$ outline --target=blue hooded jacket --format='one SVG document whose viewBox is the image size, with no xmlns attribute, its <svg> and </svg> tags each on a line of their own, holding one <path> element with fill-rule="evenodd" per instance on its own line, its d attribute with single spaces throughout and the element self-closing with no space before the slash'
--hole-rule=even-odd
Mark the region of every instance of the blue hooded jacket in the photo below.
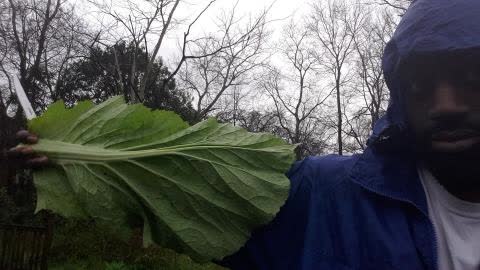
<svg viewBox="0 0 480 270">
<path fill-rule="evenodd" d="M 408 85 L 400 76 L 399 69 L 405 66 L 412 57 L 425 54 L 430 55 L 477 50 L 480 46 L 480 0 L 416 0 L 410 7 L 402 19 L 392 39 L 385 48 L 383 59 L 383 70 L 391 96 L 386 116 L 376 123 L 369 145 L 363 154 L 346 157 L 333 155 L 307 158 L 293 166 L 288 175 L 291 180 L 291 191 L 286 203 L 272 222 L 254 232 L 250 240 L 235 254 L 224 259 L 222 264 L 232 269 L 271 269 L 275 270 L 292 269 L 397 269 L 408 270 L 425 269 L 432 270 L 437 269 L 436 238 L 432 223 L 429 219 L 426 198 L 416 170 L 416 160 L 411 150 L 405 116 L 405 105 L 402 98 L 402 92 Z"/>
</svg>

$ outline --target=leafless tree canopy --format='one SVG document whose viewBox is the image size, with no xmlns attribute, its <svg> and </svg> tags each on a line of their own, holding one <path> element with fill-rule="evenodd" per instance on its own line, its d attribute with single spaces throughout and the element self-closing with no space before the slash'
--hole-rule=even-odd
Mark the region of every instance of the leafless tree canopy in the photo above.
<svg viewBox="0 0 480 270">
<path fill-rule="evenodd" d="M 353 66 L 355 70 L 352 92 L 347 98 L 347 104 L 353 102 L 359 104 L 358 108 L 355 108 L 351 116 L 344 114 L 347 126 L 345 133 L 355 142 L 350 144 L 349 152 L 364 150 L 368 136 L 375 122 L 385 113 L 388 99 L 388 91 L 383 76 L 381 66 L 381 60 L 386 43 L 386 39 L 393 34 L 393 23 L 385 13 L 375 15 L 369 12 L 361 28 L 354 37 L 354 46 L 356 54 Z M 347 109 L 345 104 L 345 111 Z"/>
<path fill-rule="evenodd" d="M 391 8 L 395 10 L 399 15 L 403 15 L 407 10 L 408 6 L 414 1 L 412 0 L 378 0 L 379 5 L 383 5 Z"/>
<path fill-rule="evenodd" d="M 361 6 L 358 2 L 348 3 L 345 1 L 338 1 L 328 0 L 314 3 L 308 26 L 318 45 L 321 49 L 317 56 L 328 74 L 332 77 L 335 90 L 336 107 L 337 113 L 336 121 L 338 154 L 343 155 L 343 135 L 344 113 L 342 110 L 342 98 L 346 86 L 346 82 L 349 78 L 347 72 L 347 68 L 354 53 L 354 40 L 364 23 L 365 17 L 365 13 Z"/>
<path fill-rule="evenodd" d="M 153 66 L 158 57 L 158 53 L 165 39 L 166 34 L 177 23 L 174 16 L 180 1 L 181 0 L 155 0 L 151 1 L 147 0 L 121 0 L 117 1 L 105 0 L 89 0 L 97 9 L 99 13 L 107 16 L 113 22 L 103 26 L 106 42 L 110 42 L 118 43 L 127 40 L 135 47 L 134 51 L 141 49 L 145 49 L 147 66 L 141 73 L 137 72 L 139 56 L 135 54 L 131 57 L 130 81 L 125 85 L 121 78 L 123 77 L 118 61 L 116 61 L 118 81 L 121 91 L 127 93 L 131 102 L 143 102 L 145 98 L 145 89 L 151 74 Z M 117 52 L 114 51 L 115 59 L 117 59 Z M 153 49 L 148 46 L 153 44 Z"/>
<path fill-rule="evenodd" d="M 1 77 L 6 83 L 2 85 L 2 102 L 7 107 L 16 101 L 12 93 L 12 76 L 18 76 L 34 104 L 34 109 L 38 112 L 43 111 L 49 102 L 57 100 L 58 88 L 56 82 L 61 78 L 63 71 L 70 63 L 83 56 L 89 41 L 85 38 L 86 26 L 76 14 L 74 8 L 63 0 L 36 1 L 30 0 L 24 1 L 14 0 L 0 1 L 2 16 L 0 23 L 1 58 L 0 65 Z"/>
<path fill-rule="evenodd" d="M 266 49 L 266 40 L 269 36 L 267 25 L 267 9 L 245 20 L 238 19 L 235 7 L 222 13 L 216 23 L 217 27 L 206 37 L 198 38 L 190 43 L 188 48 L 188 55 L 184 53 L 183 57 L 185 64 L 179 75 L 183 88 L 193 94 L 197 120 L 203 119 L 212 112 L 217 110 L 217 105 L 221 98 L 228 94 L 230 90 L 238 92 L 231 95 L 234 99 L 238 99 L 239 95 L 238 90 L 250 83 L 254 74 L 264 63 L 268 55 Z"/>
<path fill-rule="evenodd" d="M 263 77 L 258 84 L 261 89 L 266 92 L 273 102 L 274 109 L 280 126 L 289 142 L 299 145 L 296 150 L 297 158 L 301 158 L 309 154 L 322 152 L 320 149 L 314 149 L 325 142 L 324 133 L 326 129 L 322 128 L 322 124 L 318 117 L 323 105 L 332 93 L 334 89 L 327 89 L 317 82 L 321 65 L 312 46 L 313 42 L 312 37 L 305 25 L 298 25 L 292 19 L 283 29 L 281 41 L 278 45 L 278 59 L 282 59 L 282 64 L 271 63 L 265 70 Z"/>
<path fill-rule="evenodd" d="M 69 0 L 0 0 L 0 107 L 2 118 L 23 123 L 12 88 L 12 76 L 18 76 L 37 112 L 41 112 L 53 101 L 71 95 L 68 105 L 72 105 L 80 98 L 96 97 L 85 92 L 108 86 L 113 90 L 94 100 L 98 102 L 112 95 L 122 94 L 130 102 L 141 102 L 154 108 L 171 108 L 191 117 L 189 121 L 196 122 L 212 116 L 256 132 L 266 131 L 275 133 L 291 143 L 298 144 L 297 157 L 334 151 L 339 154 L 359 152 L 364 149 L 373 124 L 385 113 L 388 95 L 381 68 L 381 58 L 385 44 L 392 34 L 399 17 L 410 4 L 410 0 L 374 0 L 367 3 L 354 0 L 311 0 L 310 8 L 305 14 L 274 23 L 282 26 L 282 31 L 274 32 L 270 7 L 250 13 L 241 13 L 238 7 L 240 0 L 227 9 L 220 10 L 215 0 L 203 2 L 188 18 L 181 18 L 178 11 L 186 2 L 178 0 L 86 0 L 97 21 L 85 21 L 73 2 Z M 181 30 L 177 54 L 169 56 L 172 63 L 165 63 L 162 49 L 171 35 Z M 213 26 L 206 29 L 198 28 L 199 22 L 213 14 Z M 169 91 L 179 98 L 168 99 L 165 94 Z M 82 93 L 66 93 L 71 86 Z M 174 102 L 186 105 L 165 106 L 165 102 Z"/>
</svg>

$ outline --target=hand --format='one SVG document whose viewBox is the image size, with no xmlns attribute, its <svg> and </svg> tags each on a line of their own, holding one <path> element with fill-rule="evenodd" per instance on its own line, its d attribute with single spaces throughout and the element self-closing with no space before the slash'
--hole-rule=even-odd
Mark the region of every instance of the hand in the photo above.
<svg viewBox="0 0 480 270">
<path fill-rule="evenodd" d="M 17 132 L 16 137 L 19 143 L 26 144 L 24 145 L 15 147 L 7 151 L 7 155 L 8 161 L 16 167 L 21 168 L 38 168 L 43 167 L 49 164 L 48 158 L 44 155 L 39 155 L 35 153 L 30 144 L 34 144 L 38 142 L 38 137 L 34 134 L 31 133 L 26 130 L 21 130 Z"/>
</svg>

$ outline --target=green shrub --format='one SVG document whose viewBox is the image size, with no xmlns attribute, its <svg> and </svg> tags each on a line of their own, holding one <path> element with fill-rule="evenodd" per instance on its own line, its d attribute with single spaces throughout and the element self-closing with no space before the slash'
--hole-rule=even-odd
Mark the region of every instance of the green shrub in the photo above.
<svg viewBox="0 0 480 270">
<path fill-rule="evenodd" d="M 214 270 L 225 269 L 213 264 L 198 264 L 194 262 L 187 256 L 178 254 L 171 250 L 155 246 L 151 246 L 144 249 L 141 245 L 141 235 L 139 231 L 128 241 L 124 241 L 112 233 L 98 226 L 92 221 L 68 219 L 57 219 L 50 255 L 50 269 L 66 269 L 121 270 Z"/>
<path fill-rule="evenodd" d="M 111 262 L 106 265 L 105 270 L 132 270 L 137 267 L 132 267 L 128 266 L 125 264 L 121 262 Z"/>
<path fill-rule="evenodd" d="M 22 171 L 17 174 L 16 179 L 12 185 L 0 187 L 0 223 L 5 224 L 41 225 L 43 225 L 36 220 L 34 213 L 36 196 L 34 187 L 32 182 L 32 178 L 28 171 Z"/>
</svg>

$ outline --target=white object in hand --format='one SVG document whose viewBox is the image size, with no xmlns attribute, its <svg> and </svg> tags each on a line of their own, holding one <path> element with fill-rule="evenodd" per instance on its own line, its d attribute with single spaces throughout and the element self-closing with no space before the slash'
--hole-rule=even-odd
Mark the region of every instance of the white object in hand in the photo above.
<svg viewBox="0 0 480 270">
<path fill-rule="evenodd" d="M 17 76 L 13 76 L 14 78 L 15 92 L 17 96 L 21 106 L 22 107 L 27 119 L 30 120 L 36 117 L 37 116 L 34 110 L 33 109 L 31 104 Z"/>
</svg>

